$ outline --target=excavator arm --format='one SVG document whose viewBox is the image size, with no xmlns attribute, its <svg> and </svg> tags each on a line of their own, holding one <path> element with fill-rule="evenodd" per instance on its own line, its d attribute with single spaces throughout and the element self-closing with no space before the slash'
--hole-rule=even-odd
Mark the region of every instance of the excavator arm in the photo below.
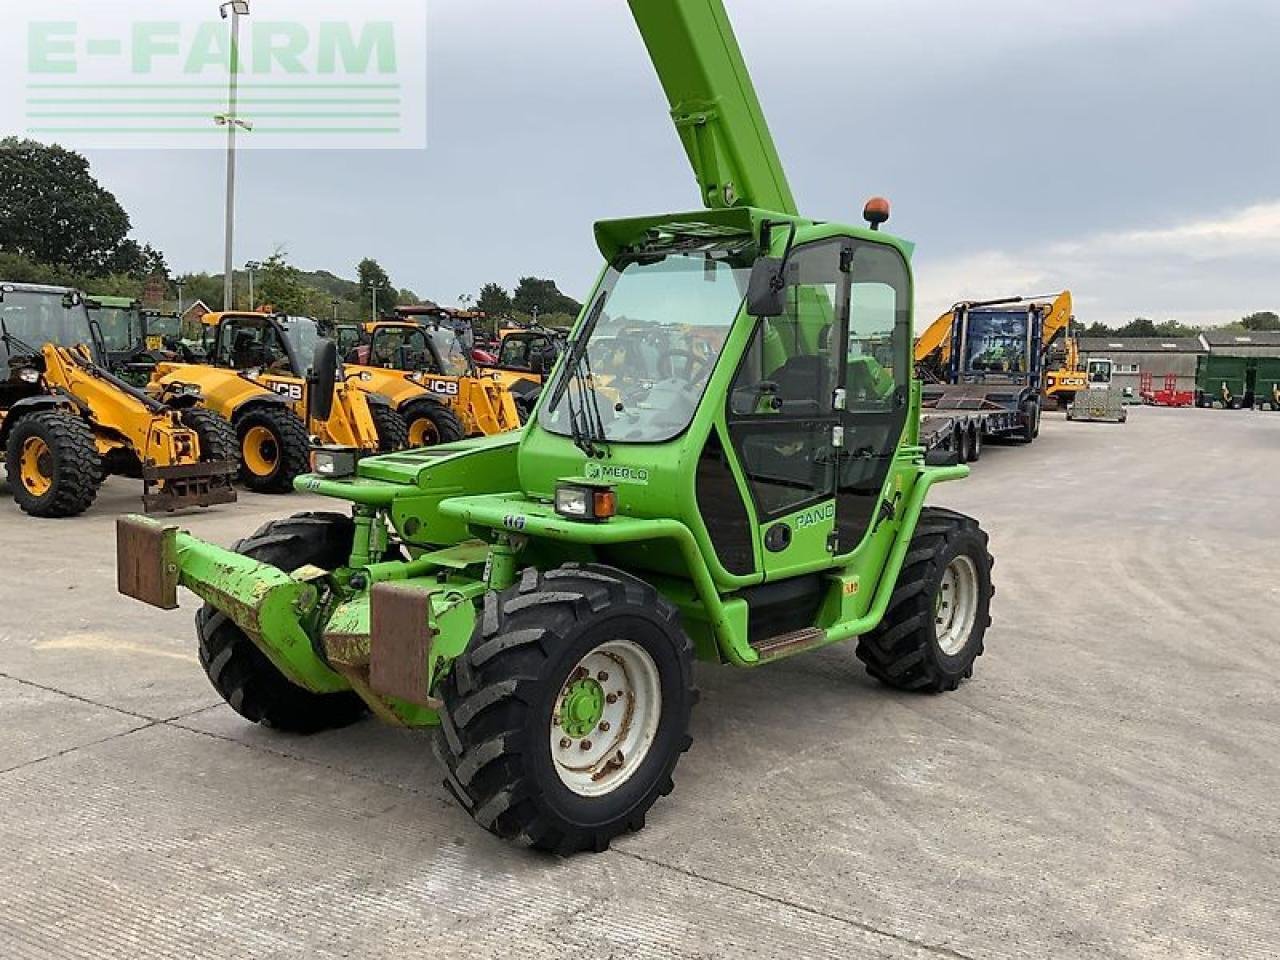
<svg viewBox="0 0 1280 960">
<path fill-rule="evenodd" d="M 799 212 L 722 0 L 629 0 L 630 7 L 671 107 L 671 115 L 699 185 L 703 203 L 710 209 L 751 206 L 793 216 Z"/>
</svg>

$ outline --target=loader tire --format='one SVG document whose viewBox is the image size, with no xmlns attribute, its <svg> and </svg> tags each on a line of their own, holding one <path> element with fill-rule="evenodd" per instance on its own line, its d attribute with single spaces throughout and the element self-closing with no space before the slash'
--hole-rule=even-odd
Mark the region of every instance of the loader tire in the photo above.
<svg viewBox="0 0 1280 960">
<path fill-rule="evenodd" d="M 379 444 L 379 452 L 392 452 L 406 449 L 408 445 L 408 425 L 404 417 L 388 405 L 369 403 L 369 409 Z"/>
<path fill-rule="evenodd" d="M 74 412 L 57 410 L 46 410 L 21 417 L 10 432 L 6 448 L 6 468 L 10 487 L 17 505 L 29 515 L 44 518 L 65 518 L 81 515 L 93 504 L 104 477 L 103 465 L 90 426 Z"/>
<path fill-rule="evenodd" d="M 222 416 L 214 411 L 203 408 L 194 407 L 180 411 L 179 418 L 181 423 L 196 434 L 199 445 L 200 458 L 201 462 L 238 462 L 239 458 L 236 429 Z"/>
<path fill-rule="evenodd" d="M 254 643 L 226 614 L 206 604 L 196 614 L 200 662 L 215 689 L 233 710 L 249 721 L 285 732 L 307 734 L 343 727 L 360 719 L 368 708 L 354 692 L 316 694 L 290 682 Z M 304 513 L 266 524 L 250 537 L 233 544 L 233 551 L 290 572 L 307 564 L 331 570 L 348 562 L 354 529 L 351 518 L 340 514 Z"/>
<path fill-rule="evenodd" d="M 985 633 L 991 622 L 989 609 L 994 590 L 991 583 L 991 562 L 987 535 L 972 518 L 940 508 L 923 509 L 883 621 L 873 630 L 859 639 L 856 654 L 873 677 L 896 689 L 932 693 L 955 690 L 963 680 L 972 677 L 974 662 L 983 653 Z"/>
<path fill-rule="evenodd" d="M 408 425 L 408 445 L 414 448 L 453 442 L 464 438 L 465 432 L 461 421 L 451 409 L 440 403 L 430 399 L 422 398 L 407 404 L 403 407 L 402 414 Z"/>
<path fill-rule="evenodd" d="M 240 464 L 240 478 L 247 488 L 258 493 L 291 493 L 294 478 L 308 471 L 310 443 L 306 427 L 293 410 L 282 404 L 271 403 L 250 408 L 235 420 L 237 435 L 237 459 Z"/>
<path fill-rule="evenodd" d="M 606 566 L 569 564 L 543 573 L 528 567 L 515 587 L 488 595 L 470 645 L 441 683 L 441 723 L 434 745 L 446 772 L 446 786 L 479 825 L 498 836 L 535 849 L 566 855 L 581 851 L 604 851 L 618 834 L 642 828 L 650 806 L 673 789 L 672 771 L 690 744 L 690 714 L 697 697 L 692 674 L 693 648 L 674 607 L 647 583 Z"/>
</svg>

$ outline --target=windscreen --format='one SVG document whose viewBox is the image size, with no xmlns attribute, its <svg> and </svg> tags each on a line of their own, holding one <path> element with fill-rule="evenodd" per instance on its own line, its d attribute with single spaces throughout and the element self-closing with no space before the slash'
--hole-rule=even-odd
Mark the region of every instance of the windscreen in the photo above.
<svg viewBox="0 0 1280 960">
<path fill-rule="evenodd" d="M 56 292 L 42 292 L 15 290 L 5 290 L 0 305 L 0 329 L 37 351 L 47 342 L 67 347 L 85 344 L 93 348 L 93 340 L 89 325 L 87 309 L 79 298 Z M 0 376 L 7 378 L 9 356 L 26 352 L 19 344 L 0 344 Z"/>
<path fill-rule="evenodd" d="M 965 371 L 982 374 L 1026 374 L 1029 347 L 1028 330 L 1028 315 L 1026 311 L 972 311 L 968 316 Z"/>
<path fill-rule="evenodd" d="M 290 351 L 296 359 L 298 365 L 303 373 L 309 373 L 311 368 L 316 347 L 322 338 L 316 321 L 308 317 L 289 316 L 281 319 L 281 324 L 284 334 L 289 344 Z"/>
<path fill-rule="evenodd" d="M 141 338 L 139 311 L 135 308 L 123 307 L 104 307 L 93 310 L 93 316 L 97 321 L 101 330 L 105 349 L 112 352 L 122 352 L 131 349 Z"/>
<path fill-rule="evenodd" d="M 743 300 L 749 279 L 750 262 L 724 249 L 637 259 L 609 268 L 578 337 L 580 345 L 572 347 L 551 390 L 552 401 L 540 416 L 540 425 L 557 434 L 574 435 L 574 419 L 587 409 L 603 427 L 603 439 L 615 442 L 661 442 L 677 436 L 689 426 Z M 580 350 L 584 358 L 580 364 L 571 362 Z"/>
<path fill-rule="evenodd" d="M 441 359 L 443 367 L 442 373 L 447 376 L 458 377 L 465 377 L 469 375 L 471 365 L 469 355 L 461 337 L 451 328 L 442 326 L 437 328 L 424 328 L 433 341 Z"/>
<path fill-rule="evenodd" d="M 381 327 L 373 334 L 368 359 L 368 365 L 395 370 L 436 372 L 434 360 L 426 331 L 419 327 Z"/>
</svg>

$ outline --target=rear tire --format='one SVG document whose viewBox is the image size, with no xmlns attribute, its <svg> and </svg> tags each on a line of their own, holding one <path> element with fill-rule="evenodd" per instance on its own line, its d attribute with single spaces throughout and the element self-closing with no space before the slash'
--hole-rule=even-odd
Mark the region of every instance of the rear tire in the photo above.
<svg viewBox="0 0 1280 960">
<path fill-rule="evenodd" d="M 90 426 L 77 414 L 62 410 L 47 410 L 23 415 L 11 429 L 6 448 L 6 470 L 15 501 L 22 510 L 31 516 L 45 518 L 65 518 L 82 514 L 93 504 L 103 479 L 103 465 Z"/>
<path fill-rule="evenodd" d="M 294 411 L 283 404 L 273 403 L 252 407 L 236 419 L 237 439 L 237 459 L 240 464 L 240 478 L 247 488 L 256 493 L 291 493 L 293 480 L 309 469 L 310 442 L 306 427 Z"/>
<path fill-rule="evenodd" d="M 200 661 L 213 687 L 232 709 L 247 720 L 285 732 L 307 734 L 347 726 L 361 718 L 368 708 L 355 692 L 316 694 L 291 683 L 241 629 L 224 613 L 206 604 L 196 614 Z M 332 571 L 349 560 L 354 528 L 350 518 L 341 514 L 305 513 L 266 524 L 250 537 L 234 544 L 233 551 L 290 572 L 308 564 Z"/>
<path fill-rule="evenodd" d="M 463 439 L 465 435 L 463 424 L 456 414 L 448 407 L 436 401 L 426 398 L 421 398 L 404 405 L 402 412 L 407 425 L 407 443 L 414 448 L 453 442 Z"/>
<path fill-rule="evenodd" d="M 981 459 L 984 443 L 984 438 L 982 428 L 980 424 L 975 424 L 971 428 L 969 448 L 970 452 L 970 462 L 977 462 Z"/>
<path fill-rule="evenodd" d="M 398 451 L 408 448 L 408 424 L 402 416 L 388 405 L 370 402 L 369 407 L 370 414 L 379 443 L 379 452 L 385 453 Z"/>
<path fill-rule="evenodd" d="M 992 559 L 987 549 L 988 538 L 973 518 L 938 508 L 923 509 L 884 619 L 874 630 L 859 639 L 856 654 L 873 677 L 896 689 L 932 693 L 955 690 L 962 681 L 972 676 L 974 661 L 983 653 L 985 633 L 991 622 L 989 607 L 994 591 L 991 582 Z"/>
<path fill-rule="evenodd" d="M 693 650 L 674 606 L 644 582 L 607 566 L 570 564 L 543 574 L 529 567 L 515 587 L 486 597 L 483 615 L 469 647 L 441 684 L 441 725 L 435 747 L 447 773 L 446 785 L 482 828 L 528 847 L 565 855 L 584 850 L 603 851 L 618 834 L 643 828 L 648 808 L 673 789 L 672 774 L 681 754 L 690 746 L 689 717 L 696 698 L 692 675 Z"/>
</svg>

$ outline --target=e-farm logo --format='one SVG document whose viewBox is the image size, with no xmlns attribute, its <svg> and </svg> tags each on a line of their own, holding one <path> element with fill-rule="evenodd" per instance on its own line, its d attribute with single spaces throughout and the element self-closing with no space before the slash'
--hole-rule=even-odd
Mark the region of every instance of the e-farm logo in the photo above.
<svg viewBox="0 0 1280 960">
<path fill-rule="evenodd" d="M 420 149 L 426 146 L 426 0 L 227 0 L 50 0 L 24 5 L 18 23 L 0 33 L 0 76 L 8 75 L 0 111 L 5 132 L 77 148 L 206 148 L 223 146 L 231 133 L 239 149 Z"/>
</svg>

